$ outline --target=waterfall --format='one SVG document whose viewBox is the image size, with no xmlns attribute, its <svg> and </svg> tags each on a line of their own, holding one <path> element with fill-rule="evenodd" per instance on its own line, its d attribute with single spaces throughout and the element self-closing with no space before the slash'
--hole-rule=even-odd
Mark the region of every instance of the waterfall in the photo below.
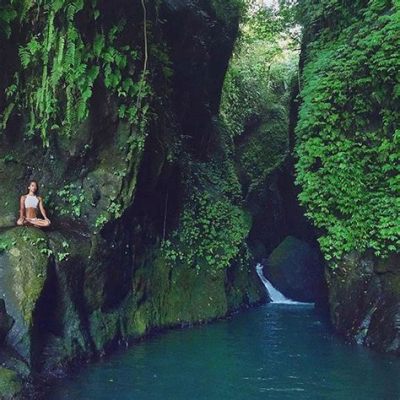
<svg viewBox="0 0 400 400">
<path fill-rule="evenodd" d="M 263 267 L 265 267 L 261 264 L 259 262 L 256 266 L 257 273 L 266 288 L 272 303 L 291 304 L 305 304 L 305 303 L 294 301 L 287 298 L 272 285 L 271 282 L 266 279 L 263 273 Z"/>
</svg>

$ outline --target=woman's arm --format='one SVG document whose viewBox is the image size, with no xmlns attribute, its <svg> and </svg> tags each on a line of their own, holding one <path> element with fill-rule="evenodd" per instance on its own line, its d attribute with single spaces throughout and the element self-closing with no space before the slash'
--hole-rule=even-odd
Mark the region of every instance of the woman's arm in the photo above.
<svg viewBox="0 0 400 400">
<path fill-rule="evenodd" d="M 20 206 L 19 211 L 20 215 L 20 219 L 23 219 L 25 217 L 24 212 L 25 212 L 25 208 L 24 201 L 25 197 L 23 194 L 20 198 Z"/>
<path fill-rule="evenodd" d="M 39 197 L 39 205 L 40 211 L 45 220 L 48 220 L 48 218 L 45 211 L 43 204 L 43 202 L 42 197 Z"/>
</svg>

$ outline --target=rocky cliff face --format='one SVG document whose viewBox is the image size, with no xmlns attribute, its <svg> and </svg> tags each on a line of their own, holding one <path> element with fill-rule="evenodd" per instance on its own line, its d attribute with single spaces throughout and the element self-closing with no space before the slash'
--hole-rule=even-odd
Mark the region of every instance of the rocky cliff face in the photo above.
<svg viewBox="0 0 400 400">
<path fill-rule="evenodd" d="M 70 9 L 61 1 L 54 10 L 49 6 L 13 10 L 16 16 L 3 31 L 8 37 L 0 55 L 8 60 L 7 68 L 2 70 L 2 86 L 18 88 L 19 99 L 12 94 L 0 100 L 3 108 L 15 101 L 9 111 L 2 114 L 3 129 L 0 148 L 0 180 L 4 205 L 0 221 L 2 253 L 0 257 L 0 292 L 5 302 L 6 312 L 2 311 L 0 333 L 11 328 L 0 353 L 5 366 L 23 377 L 54 374 L 61 371 L 71 363 L 100 355 L 117 344 L 139 337 L 156 328 L 185 325 L 221 317 L 238 308 L 265 301 L 265 291 L 255 272 L 240 254 L 248 254 L 243 244 L 225 268 L 212 270 L 204 259 L 197 270 L 190 262 L 170 263 L 160 246 L 173 230 L 179 230 L 181 215 L 188 201 L 187 175 L 222 151 L 218 131 L 212 120 L 218 110 L 221 87 L 238 28 L 238 11 L 234 5 L 221 2 L 162 1 L 145 9 L 139 3 L 97 1 L 90 5 L 75 1 Z M 31 227 L 15 227 L 19 198 L 31 178 L 37 179 L 52 225 L 47 231 Z M 95 77 L 92 82 L 80 82 L 90 91 L 82 94 L 75 85 L 79 82 L 79 67 Z M 218 194 L 219 186 L 211 181 L 202 191 Z M 61 63 L 51 66 L 45 55 L 46 51 Z M 48 47 L 43 51 L 36 42 L 43 35 Z M 81 104 L 81 111 L 67 109 L 76 106 L 75 101 Z M 70 41 L 74 41 L 73 50 L 66 50 Z M 4 376 L 17 377 L 6 370 Z M 42 110 L 40 101 L 48 101 Z M 29 18 L 35 18 L 33 29 Z M 144 10 L 148 19 L 143 23 Z M 134 117 L 126 116 L 129 109 Z M 30 103 L 29 96 L 38 102 Z"/>
<path fill-rule="evenodd" d="M 398 80 L 399 56 L 399 5 L 389 1 L 356 1 L 350 4 L 337 4 L 305 0 L 301 2 L 305 28 L 302 55 L 301 103 L 296 132 L 296 161 L 297 183 L 301 186 L 300 202 L 305 206 L 307 215 L 317 229 L 322 250 L 327 261 L 326 276 L 328 284 L 331 319 L 338 332 L 348 339 L 382 351 L 399 354 L 400 346 L 399 309 L 400 305 L 399 274 L 399 175 L 398 163 L 399 147 L 398 133 L 399 117 Z"/>
<path fill-rule="evenodd" d="M 382 260 L 370 253 L 363 255 L 353 252 L 346 255 L 337 270 L 326 270 L 326 276 L 329 287 L 329 299 L 332 321 L 338 333 L 350 341 L 385 352 L 386 351 L 400 356 L 400 260 L 398 255 L 393 255 L 387 260 Z"/>
</svg>

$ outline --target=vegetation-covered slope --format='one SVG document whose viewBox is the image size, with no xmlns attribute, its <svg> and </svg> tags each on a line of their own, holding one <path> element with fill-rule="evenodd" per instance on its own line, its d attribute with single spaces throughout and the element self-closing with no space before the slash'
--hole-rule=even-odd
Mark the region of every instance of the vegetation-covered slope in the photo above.
<svg viewBox="0 0 400 400">
<path fill-rule="evenodd" d="M 348 6 L 336 1 L 302 1 L 303 19 L 307 33 L 305 53 L 306 62 L 303 73 L 301 96 L 302 102 L 297 130 L 297 183 L 303 188 L 299 200 L 307 207 L 307 215 L 321 231 L 320 244 L 327 260 L 334 266 L 343 254 L 351 250 L 364 251 L 371 248 L 377 256 L 386 257 L 391 253 L 398 252 L 400 247 L 400 86 L 399 72 L 400 66 L 400 5 L 395 1 L 376 1 L 367 2 L 357 1 Z"/>
<path fill-rule="evenodd" d="M 300 188 L 299 200 L 305 206 L 307 216 L 319 230 L 321 248 L 329 266 L 326 273 L 328 283 L 331 318 L 338 332 L 353 341 L 388 352 L 400 353 L 400 330 L 398 325 L 400 300 L 400 129 L 400 72 L 400 5 L 398 1 L 375 0 L 346 3 L 334 0 L 319 1 L 303 0 L 300 4 L 305 30 L 302 57 L 301 103 L 296 132 L 296 182 Z"/>
</svg>

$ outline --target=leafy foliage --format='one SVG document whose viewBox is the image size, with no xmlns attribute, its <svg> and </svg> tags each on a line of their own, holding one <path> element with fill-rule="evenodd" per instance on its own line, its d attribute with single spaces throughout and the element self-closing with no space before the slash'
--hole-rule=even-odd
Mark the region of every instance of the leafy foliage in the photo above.
<svg viewBox="0 0 400 400">
<path fill-rule="evenodd" d="M 114 200 L 112 200 L 108 206 L 106 210 L 97 217 L 95 222 L 95 226 L 97 230 L 101 229 L 106 223 L 112 219 L 116 219 L 120 217 L 122 214 L 122 207 L 121 203 Z"/>
<path fill-rule="evenodd" d="M 186 183 L 187 189 L 187 197 L 180 219 L 180 225 L 163 244 L 162 248 L 167 260 L 172 264 L 178 261 L 195 267 L 198 271 L 205 266 L 212 273 L 229 266 L 230 262 L 238 255 L 240 247 L 250 228 L 250 219 L 240 204 L 240 186 L 231 161 L 227 159 L 218 161 L 216 160 L 203 163 L 194 163 L 188 162 Z"/>
<path fill-rule="evenodd" d="M 296 49 L 297 41 L 288 30 L 293 22 L 293 11 L 287 12 L 289 6 L 279 9 L 257 6 L 253 4 L 245 21 L 242 25 L 242 33 L 238 41 L 225 78 L 220 112 L 221 119 L 226 128 L 231 139 L 245 143 L 235 149 L 241 169 L 241 174 L 247 178 L 251 189 L 263 188 L 267 175 L 286 157 L 288 145 L 288 113 L 291 81 L 297 75 L 298 49 Z"/>
<path fill-rule="evenodd" d="M 222 269 L 228 267 L 230 262 L 238 253 L 239 247 L 248 232 L 249 228 L 245 216 L 244 212 L 241 208 L 234 206 L 226 199 L 221 198 L 215 199 L 207 192 L 194 194 L 190 200 L 190 205 L 182 214 L 180 228 L 172 238 L 173 243 L 168 239 L 164 244 L 167 257 L 173 262 L 177 260 L 193 265 L 199 270 L 204 263 L 212 270 Z"/>
<path fill-rule="evenodd" d="M 81 217 L 82 211 L 82 206 L 85 200 L 85 196 L 81 186 L 71 183 L 67 184 L 56 192 L 56 201 L 53 200 L 54 195 L 52 191 L 49 191 L 50 201 L 51 208 L 57 211 L 60 215 L 64 215 L 77 217 Z"/>
<path fill-rule="evenodd" d="M 15 80 L 6 91 L 8 104 L 0 117 L 0 126 L 5 129 L 11 113 L 19 109 L 29 109 L 29 119 L 26 130 L 28 137 L 40 133 L 44 147 L 49 145 L 49 131 L 68 136 L 74 135 L 79 130 L 79 124 L 89 116 L 89 101 L 92 97 L 94 83 L 99 77 L 103 80 L 105 87 L 117 96 L 119 103 L 118 116 L 139 128 L 143 138 L 147 112 L 149 107 L 148 102 L 141 104 L 141 99 L 147 99 L 151 92 L 146 73 L 142 73 L 138 67 L 136 72 L 135 67 L 140 60 L 140 51 L 122 40 L 126 23 L 124 19 L 106 31 L 102 30 L 97 32 L 92 40 L 88 40 L 76 27 L 76 20 L 79 13 L 87 13 L 94 22 L 99 16 L 95 1 L 85 4 L 84 0 L 60 1 L 45 0 L 38 6 L 41 13 L 46 16 L 43 27 L 39 21 L 37 30 L 32 31 L 25 45 L 19 46 L 19 57 L 24 74 L 16 73 Z M 0 11 L 2 18 L 16 18 L 14 9 L 11 17 L 8 13 Z M 134 145 L 142 146 L 142 139 Z"/>
<path fill-rule="evenodd" d="M 10 37 L 11 33 L 11 26 L 10 26 L 13 20 L 17 17 L 17 13 L 15 9 L 10 5 L 0 5 L 0 33 L 8 38 Z"/>
<path fill-rule="evenodd" d="M 288 24 L 287 17 L 283 18 L 280 13 L 267 7 L 257 7 L 252 3 L 247 17 L 241 27 L 241 34 L 240 39 L 237 43 L 225 78 L 221 106 L 220 114 L 232 137 L 242 134 L 248 125 L 261 116 L 271 113 L 279 113 L 287 109 L 287 105 L 289 100 L 287 88 L 293 75 L 297 69 L 298 52 L 295 48 L 297 43 L 291 36 L 286 33 Z"/>
<path fill-rule="evenodd" d="M 13 28 L 13 24 L 20 22 L 25 19 L 30 8 L 34 6 L 34 2 L 30 0 L 6 0 L 1 2 L 0 7 L 0 39 L 10 38 Z"/>
<path fill-rule="evenodd" d="M 399 82 L 400 58 L 400 6 L 398 2 L 371 0 L 366 7 L 355 10 L 352 6 L 348 8 L 337 1 L 326 1 L 318 5 L 312 1 L 303 1 L 306 9 L 314 11 L 313 24 L 321 17 L 322 8 L 347 17 L 348 25 L 336 30 L 330 26 L 320 29 L 316 39 L 308 45 L 307 60 L 303 78 L 302 103 L 297 130 L 296 156 L 298 160 L 296 166 L 297 176 L 296 183 L 301 186 L 300 202 L 307 207 L 307 216 L 324 232 L 319 241 L 326 258 L 335 266 L 343 253 L 354 249 L 360 251 L 372 248 L 377 256 L 385 257 L 391 252 L 399 251 L 400 245 L 400 128 L 400 86 Z"/>
<path fill-rule="evenodd" d="M 11 240 L 8 236 L 3 236 L 5 235 L 1 236 L 0 237 L 0 253 L 1 253 L 9 249 L 16 244 L 16 242 L 15 240 Z"/>
</svg>

